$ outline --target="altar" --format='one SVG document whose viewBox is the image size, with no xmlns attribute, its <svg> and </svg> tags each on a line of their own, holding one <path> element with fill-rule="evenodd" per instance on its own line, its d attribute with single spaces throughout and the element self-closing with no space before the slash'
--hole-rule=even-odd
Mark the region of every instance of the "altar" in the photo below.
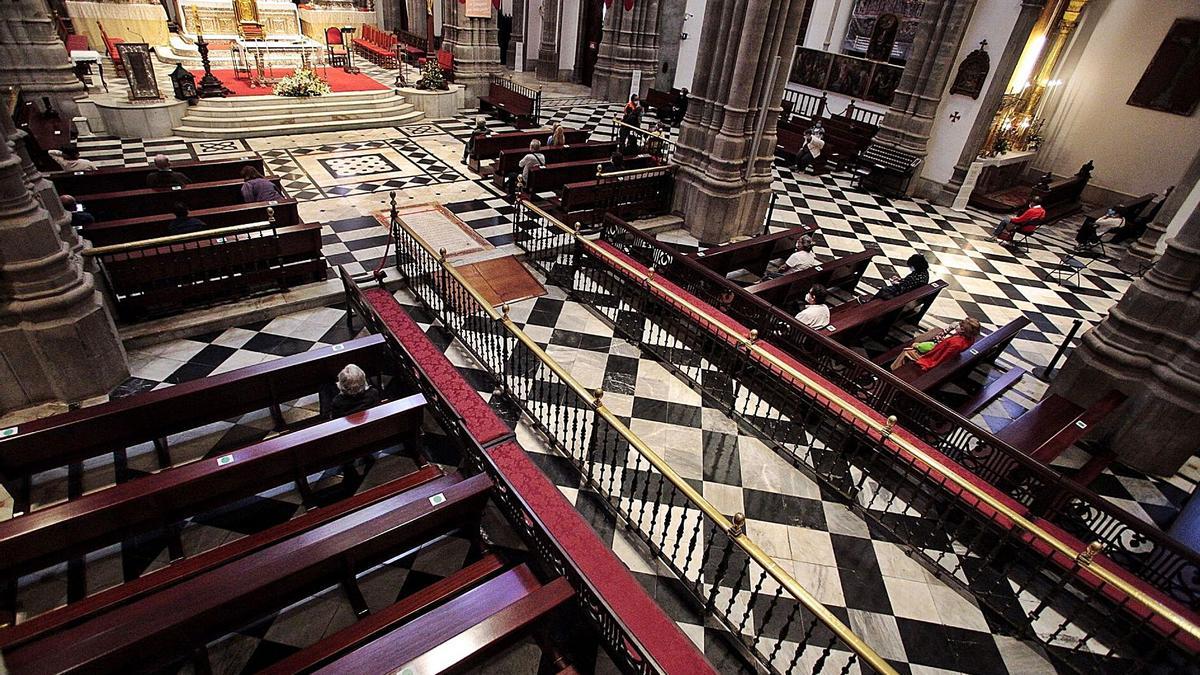
<svg viewBox="0 0 1200 675">
<path fill-rule="evenodd" d="M 323 45 L 304 36 L 297 7 L 289 0 L 177 0 L 181 22 L 181 33 L 193 40 L 202 33 L 209 42 L 235 39 L 244 37 L 241 24 L 246 13 L 253 13 L 257 24 L 261 26 L 262 36 L 272 41 L 293 42 L 307 42 L 316 47 Z"/>
<path fill-rule="evenodd" d="M 319 70 L 322 76 L 326 68 L 324 48 L 310 40 L 281 40 L 277 39 L 249 40 L 235 38 L 231 46 L 235 77 L 248 79 L 252 86 L 263 86 L 273 84 L 285 74 L 298 69 Z"/>
</svg>

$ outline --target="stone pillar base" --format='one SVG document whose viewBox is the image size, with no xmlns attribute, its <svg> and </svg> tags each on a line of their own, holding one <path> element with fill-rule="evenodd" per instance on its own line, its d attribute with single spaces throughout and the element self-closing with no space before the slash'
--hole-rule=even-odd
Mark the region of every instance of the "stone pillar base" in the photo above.
<svg viewBox="0 0 1200 675">
<path fill-rule="evenodd" d="M 753 236 L 762 232 L 771 196 L 771 179 L 737 183 L 725 189 L 713 185 L 703 176 L 699 176 L 687 170 L 681 170 L 676 177 L 673 210 L 686 214 L 685 223 L 690 233 L 706 246 L 721 244 L 739 236 Z"/>
</svg>

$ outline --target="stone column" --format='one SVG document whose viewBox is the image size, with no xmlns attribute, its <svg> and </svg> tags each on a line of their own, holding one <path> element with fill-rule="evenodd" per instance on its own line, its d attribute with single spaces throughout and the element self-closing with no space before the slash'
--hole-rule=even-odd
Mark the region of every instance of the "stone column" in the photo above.
<svg viewBox="0 0 1200 675">
<path fill-rule="evenodd" d="M 1047 0 L 1023 0 L 1018 18 L 1002 53 L 991 81 L 985 93 L 978 113 L 965 142 L 959 159 L 955 166 L 950 181 L 943 186 L 937 202 L 944 205 L 952 203 L 961 187 L 971 164 L 977 159 L 992 123 L 998 112 L 1014 71 L 1044 8 Z"/>
<path fill-rule="evenodd" d="M 55 107 L 66 120 L 80 115 L 77 100 L 87 96 L 86 87 L 75 75 L 64 45 L 58 37 L 44 0 L 10 0 L 0 4 L 0 86 L 19 86 L 26 98 L 39 101 L 44 96 L 49 97 Z"/>
<path fill-rule="evenodd" d="M 592 95 L 596 98 L 617 102 L 628 101 L 634 71 L 641 71 L 641 83 L 639 94 L 644 96 L 654 83 L 658 66 L 658 0 L 634 0 L 633 9 L 626 11 L 623 0 L 614 0 L 608 11 L 592 80 Z"/>
<path fill-rule="evenodd" d="M 29 188 L 21 158 L 14 151 L 7 135 L 0 138 L 0 413 L 54 400 L 72 402 L 108 392 L 128 377 L 125 355 L 114 324 L 91 278 L 63 241 L 60 230 Z"/>
<path fill-rule="evenodd" d="M 455 83 L 466 87 L 466 107 L 474 107 L 477 98 L 486 94 L 490 74 L 500 70 L 500 56 L 497 34 L 496 11 L 493 7 L 488 18 L 466 18 L 466 4 L 455 0 L 443 0 L 443 49 L 454 53 Z"/>
<path fill-rule="evenodd" d="M 1118 389 L 1130 397 L 1124 405 L 1101 423 L 1096 432 L 1107 442 L 1124 464 L 1157 475 L 1173 475 L 1197 449 L 1197 426 L 1200 422 L 1200 345 L 1196 337 L 1200 332 L 1200 208 L 1190 213 L 1178 234 L 1170 239 L 1161 258 L 1141 279 L 1137 280 L 1101 323 L 1084 335 L 1049 388 L 1051 393 L 1059 394 L 1081 405 L 1089 405 L 1110 389 Z"/>
<path fill-rule="evenodd" d="M 1172 221 L 1187 198 L 1200 180 L 1200 153 L 1198 153 L 1178 183 L 1163 203 L 1145 232 L 1128 250 L 1126 254 L 1120 262 L 1119 266 L 1124 272 L 1132 273 L 1151 263 L 1158 253 L 1159 244 L 1166 231 L 1168 224 Z"/>
<path fill-rule="evenodd" d="M 700 39 L 705 48 L 699 54 L 687 112 L 682 123 L 674 161 L 679 165 L 673 207 L 683 213 L 689 231 L 705 244 L 724 242 L 734 236 L 761 231 L 770 199 L 777 119 L 806 0 L 709 0 Z M 756 130 L 761 125 L 764 131 L 757 147 L 753 147 Z M 769 79 L 775 57 L 781 57 L 774 79 Z"/>
<path fill-rule="evenodd" d="M 892 104 L 881 124 L 877 137 L 879 141 L 893 145 L 921 157 L 926 156 L 929 137 L 941 98 L 954 68 L 964 34 L 969 23 L 976 0 L 926 0 L 914 41 Z M 914 181 L 913 189 L 919 181 Z"/>
<path fill-rule="evenodd" d="M 512 24 L 506 57 L 506 62 L 511 69 L 516 70 L 517 60 L 523 58 L 521 53 L 517 49 L 517 43 L 525 41 L 524 29 L 526 0 L 513 0 L 512 9 Z M 523 62 L 520 69 L 524 70 Z"/>
<path fill-rule="evenodd" d="M 536 75 L 538 80 L 549 81 L 557 81 L 559 56 L 558 47 L 558 22 L 559 0 L 541 0 L 539 4 L 541 15 L 541 34 L 537 57 Z"/>
</svg>

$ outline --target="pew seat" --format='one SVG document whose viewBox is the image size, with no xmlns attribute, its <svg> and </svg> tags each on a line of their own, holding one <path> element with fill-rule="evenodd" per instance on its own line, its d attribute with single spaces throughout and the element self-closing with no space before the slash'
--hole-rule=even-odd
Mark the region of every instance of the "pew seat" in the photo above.
<svg viewBox="0 0 1200 675">
<path fill-rule="evenodd" d="M 1110 390 L 1087 408 L 1078 405 L 1057 394 L 1052 394 L 1042 399 L 1031 409 L 998 432 L 996 437 L 1044 463 L 1049 464 L 1068 448 L 1081 439 L 1096 425 L 1117 408 L 1127 399 L 1126 395 L 1116 390 Z"/>
<path fill-rule="evenodd" d="M 549 129 L 541 129 L 499 133 L 488 135 L 476 135 L 468 159 L 468 167 L 479 173 L 481 161 L 497 159 L 502 150 L 523 150 L 527 152 L 532 140 L 537 140 L 544 143 L 551 132 Z M 564 128 L 565 144 L 577 144 L 586 142 L 590 136 L 591 131 L 587 129 L 574 129 Z"/>
<path fill-rule="evenodd" d="M 215 229 L 257 223 L 266 224 L 273 216 L 276 227 L 284 227 L 303 224 L 298 213 L 298 204 L 295 199 L 289 198 L 278 202 L 260 202 L 211 207 L 193 210 L 190 215 L 203 221 L 208 228 Z M 173 213 L 158 213 L 93 223 L 82 228 L 81 236 L 91 242 L 93 246 L 108 246 L 136 241 L 169 236 L 169 224 L 174 218 Z"/>
<path fill-rule="evenodd" d="M 956 411 L 965 418 L 970 419 L 976 415 L 1020 381 L 1027 372 L 1021 367 L 1013 367 L 979 389 L 956 407 Z"/>
<path fill-rule="evenodd" d="M 588 141 L 583 143 L 567 144 L 560 146 L 542 147 L 541 152 L 545 156 L 547 164 L 556 164 L 571 161 L 594 160 L 608 160 L 618 147 L 616 142 L 602 142 Z M 493 165 L 493 181 L 498 187 L 502 187 L 505 176 L 519 171 L 519 162 L 528 152 L 528 147 L 502 150 Z"/>
<path fill-rule="evenodd" d="M 765 234 L 742 241 L 709 248 L 693 254 L 695 260 L 716 273 L 723 275 L 742 269 L 761 276 L 771 261 L 780 258 L 786 258 L 794 249 L 797 240 L 816 231 L 816 226 L 802 225 L 771 234 Z"/>
<path fill-rule="evenodd" d="M 854 291 L 874 256 L 880 254 L 880 249 L 872 247 L 861 252 L 818 265 L 808 269 L 790 272 L 775 278 L 747 286 L 746 291 L 780 308 L 792 307 L 795 302 L 802 302 L 809 289 L 814 285 L 819 284 L 830 290 Z"/>
<path fill-rule="evenodd" d="M 91 171 L 60 171 L 49 173 L 48 177 L 54 185 L 59 194 L 70 194 L 83 203 L 89 195 L 146 188 L 146 177 L 157 170 L 152 164 L 142 166 L 120 167 L 104 167 Z M 197 183 L 227 180 L 241 180 L 241 170 L 248 165 L 264 174 L 264 160 L 259 156 L 239 159 L 205 160 L 172 162 L 171 168 Z"/>
</svg>

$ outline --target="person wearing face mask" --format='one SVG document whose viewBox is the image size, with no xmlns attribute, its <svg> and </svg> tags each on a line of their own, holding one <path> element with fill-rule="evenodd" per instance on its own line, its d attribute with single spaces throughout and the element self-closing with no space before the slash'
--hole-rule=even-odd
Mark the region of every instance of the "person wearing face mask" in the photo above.
<svg viewBox="0 0 1200 675">
<path fill-rule="evenodd" d="M 805 307 L 794 317 L 801 323 L 815 329 L 821 329 L 829 324 L 830 316 L 830 307 L 826 304 L 827 296 L 827 290 L 820 284 L 814 284 L 809 290 L 805 298 Z"/>
</svg>

